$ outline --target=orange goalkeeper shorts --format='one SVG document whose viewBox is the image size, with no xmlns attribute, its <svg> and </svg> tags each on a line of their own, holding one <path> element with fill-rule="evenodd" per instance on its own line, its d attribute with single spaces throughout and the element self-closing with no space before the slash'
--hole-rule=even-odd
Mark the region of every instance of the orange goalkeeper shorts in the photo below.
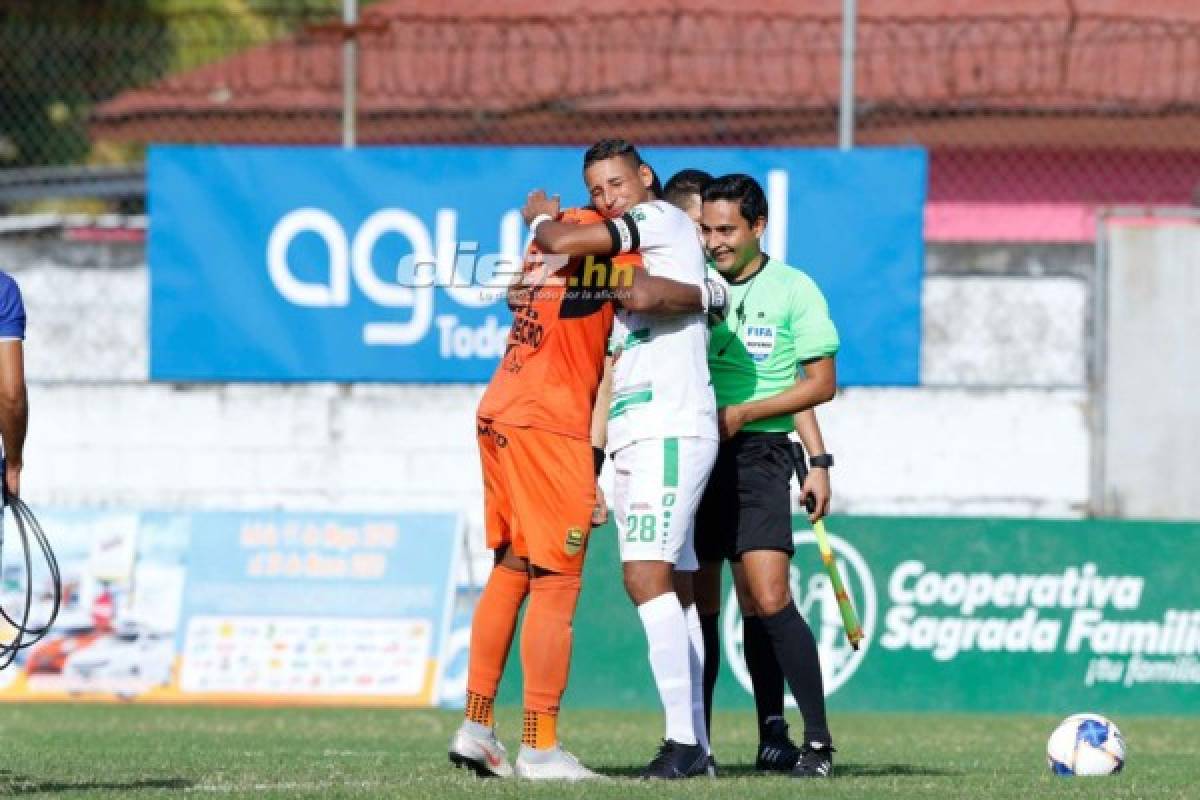
<svg viewBox="0 0 1200 800">
<path fill-rule="evenodd" d="M 538 567 L 557 573 L 576 575 L 581 573 L 589 535 L 592 510 L 596 496 L 592 450 L 588 441 L 527 427 L 515 427 L 478 417 L 477 432 L 483 474 L 485 527 L 488 547 L 492 549 L 511 546 L 513 552 Z"/>
</svg>

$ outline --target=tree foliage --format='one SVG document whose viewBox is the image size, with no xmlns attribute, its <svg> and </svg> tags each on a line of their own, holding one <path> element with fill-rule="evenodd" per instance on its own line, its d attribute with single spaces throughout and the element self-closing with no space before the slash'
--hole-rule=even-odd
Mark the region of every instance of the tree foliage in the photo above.
<svg viewBox="0 0 1200 800">
<path fill-rule="evenodd" d="M 162 74 L 169 62 L 170 44 L 163 12 L 156 0 L 0 0 L 0 167 L 27 166 L 81 161 L 89 149 L 86 127 L 88 113 L 92 105 L 128 87 L 150 81 Z"/>
</svg>

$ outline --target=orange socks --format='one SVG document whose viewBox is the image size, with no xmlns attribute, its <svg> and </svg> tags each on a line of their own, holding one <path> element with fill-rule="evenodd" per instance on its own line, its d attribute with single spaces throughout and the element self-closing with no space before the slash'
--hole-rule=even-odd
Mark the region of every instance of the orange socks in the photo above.
<svg viewBox="0 0 1200 800">
<path fill-rule="evenodd" d="M 527 573 L 498 565 L 492 571 L 477 606 L 472 623 L 468 671 L 466 716 L 470 720 L 489 727 L 493 725 L 492 705 L 512 642 L 520 608 L 529 591 L 530 581 Z"/>
<path fill-rule="evenodd" d="M 465 714 L 467 720 L 490 728 L 494 726 L 494 697 L 487 697 L 468 690 L 466 695 Z"/>
<path fill-rule="evenodd" d="M 581 586 L 581 576 L 551 574 L 532 578 L 530 585 L 530 602 L 522 631 L 521 653 L 524 676 L 524 703 L 526 711 L 525 740 L 528 736 L 539 744 L 531 745 L 541 749 L 555 746 L 555 721 L 562 695 L 567 685 L 572 639 L 572 622 Z"/>
<path fill-rule="evenodd" d="M 572 640 L 572 622 L 581 586 L 581 577 L 557 574 L 545 575 L 530 579 L 527 574 L 497 565 L 491 573 L 476 610 L 472 625 L 467 691 L 466 716 L 468 720 L 489 727 L 494 726 L 493 703 L 511 645 L 520 608 L 528 593 L 530 601 L 522 632 L 522 663 L 524 674 L 525 713 L 521 743 L 537 749 L 549 749 L 557 744 L 556 720 L 562 695 L 566 688 Z"/>
<path fill-rule="evenodd" d="M 553 748 L 557 743 L 556 723 L 558 715 L 527 710 L 524 714 L 524 720 L 522 736 L 522 744 L 528 747 L 543 750 Z"/>
</svg>

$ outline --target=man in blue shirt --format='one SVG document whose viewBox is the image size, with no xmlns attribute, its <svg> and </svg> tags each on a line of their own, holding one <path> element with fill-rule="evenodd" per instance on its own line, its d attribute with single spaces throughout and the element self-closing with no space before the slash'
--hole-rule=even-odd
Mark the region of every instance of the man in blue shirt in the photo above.
<svg viewBox="0 0 1200 800">
<path fill-rule="evenodd" d="M 6 273 L 0 271 L 0 441 L 3 445 L 4 467 L 3 485 L 6 495 L 18 496 L 20 492 L 20 478 L 23 465 L 23 451 L 28 419 L 28 402 L 24 371 L 23 342 L 25 336 L 26 316 L 20 289 L 14 279 Z"/>
</svg>

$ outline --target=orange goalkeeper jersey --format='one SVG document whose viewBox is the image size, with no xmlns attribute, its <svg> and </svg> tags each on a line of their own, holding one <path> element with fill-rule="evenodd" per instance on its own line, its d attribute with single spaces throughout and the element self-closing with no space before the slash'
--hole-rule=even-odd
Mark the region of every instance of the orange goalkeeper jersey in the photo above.
<svg viewBox="0 0 1200 800">
<path fill-rule="evenodd" d="M 516 310 L 504 355 L 480 403 L 477 416 L 515 426 L 535 428 L 579 439 L 589 440 L 592 410 L 603 371 L 605 353 L 614 313 L 611 288 L 620 282 L 612 267 L 640 266 L 642 257 L 635 253 L 613 258 L 572 258 L 565 267 L 544 279 L 531 293 L 529 302 Z M 577 224 L 601 222 L 603 217 L 591 209 L 571 209 L 563 213 L 560 221 Z M 531 245 L 524 267 L 526 274 L 545 269 L 535 245 Z"/>
</svg>

